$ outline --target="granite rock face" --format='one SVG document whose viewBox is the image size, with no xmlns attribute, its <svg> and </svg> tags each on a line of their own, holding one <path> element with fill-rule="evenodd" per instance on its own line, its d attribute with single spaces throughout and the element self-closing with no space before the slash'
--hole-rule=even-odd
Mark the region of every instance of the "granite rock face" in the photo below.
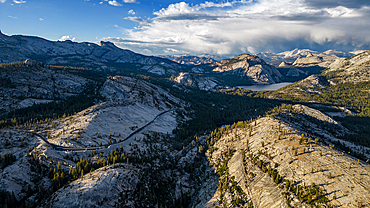
<svg viewBox="0 0 370 208">
<path fill-rule="evenodd" d="M 216 67 L 212 71 L 227 74 L 238 75 L 244 77 L 253 81 L 257 84 L 272 84 L 277 83 L 282 81 L 283 75 L 273 66 L 268 64 L 263 60 L 257 56 L 247 54 L 243 54 L 231 59 L 225 59 L 215 63 L 210 66 Z"/>
<path fill-rule="evenodd" d="M 369 72 L 370 64 L 370 51 L 367 51 L 360 53 L 351 57 L 338 59 L 328 66 L 328 69 L 323 73 L 326 74 L 328 73 L 335 74 L 330 80 L 334 82 L 351 82 L 353 83 L 365 81 L 369 81 L 370 79 L 370 70 Z"/>
<path fill-rule="evenodd" d="M 110 166 L 104 171 L 102 167 L 90 174 L 86 174 L 83 178 L 75 180 L 67 186 L 58 190 L 57 192 L 53 194 L 45 207 L 53 207 L 58 208 L 69 207 L 73 207 L 77 208 L 82 206 L 89 207 L 94 207 L 98 205 L 101 207 L 113 207 L 119 203 L 119 194 L 129 194 L 135 189 L 139 179 L 140 168 L 127 164 L 118 164 L 115 168 Z"/>
<path fill-rule="evenodd" d="M 200 191 L 199 200 L 193 207 L 211 207 L 222 206 L 245 207 L 247 201 L 255 207 L 310 207 L 307 201 L 299 198 L 297 194 L 285 186 L 287 180 L 291 181 L 290 186 L 310 188 L 319 187 L 320 193 L 328 199 L 328 203 L 314 202 L 326 208 L 329 203 L 333 206 L 358 207 L 360 203 L 364 208 L 370 205 L 368 199 L 370 195 L 369 176 L 370 166 L 367 164 L 314 140 L 310 135 L 319 135 L 320 141 L 340 141 L 351 147 L 353 151 L 359 147 L 340 140 L 313 122 L 312 118 L 317 119 L 320 124 L 327 123 L 339 131 L 346 131 L 340 124 L 329 117 L 318 111 L 302 105 L 294 105 L 291 110 L 284 110 L 278 111 L 279 120 L 272 116 L 263 117 L 245 126 L 236 124 L 235 127 L 227 126 L 217 132 L 213 132 L 214 137 L 210 141 L 215 142 L 207 152 L 209 163 L 213 166 L 214 176 L 210 176 L 209 179 Z M 273 168 L 284 181 L 280 183 L 271 174 Z M 218 178 L 218 185 L 215 181 L 213 177 Z M 313 200 L 318 196 L 312 196 Z M 208 194 L 213 194 L 212 198 Z"/>
<path fill-rule="evenodd" d="M 104 84 L 101 90 L 101 94 L 108 100 L 112 101 L 116 101 L 135 102 L 144 104 L 149 106 L 154 107 L 161 109 L 169 109 L 178 104 L 182 104 L 183 101 L 175 97 L 163 89 L 155 85 L 145 81 L 129 77 L 123 76 L 115 76 L 109 78 Z"/>
<path fill-rule="evenodd" d="M 180 84 L 191 86 L 192 85 L 194 81 L 191 75 L 191 74 L 185 72 L 181 72 L 179 75 L 174 78 L 174 81 Z"/>
</svg>

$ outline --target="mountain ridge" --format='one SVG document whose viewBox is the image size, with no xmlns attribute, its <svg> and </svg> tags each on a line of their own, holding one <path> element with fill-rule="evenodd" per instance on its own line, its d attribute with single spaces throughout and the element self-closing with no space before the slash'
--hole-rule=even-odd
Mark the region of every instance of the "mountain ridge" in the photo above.
<svg viewBox="0 0 370 208">
<path fill-rule="evenodd" d="M 15 35 L 11 36 L 0 34 L 0 46 L 2 49 L 2 53 L 0 53 L 0 63 L 9 63 L 31 59 L 42 62 L 46 64 L 57 65 L 62 65 L 81 66 L 98 70 L 117 70 L 109 66 L 109 63 L 124 64 L 139 64 L 137 69 L 151 72 L 149 68 L 158 67 L 161 73 L 152 72 L 152 74 L 156 74 L 160 75 L 164 73 L 174 74 L 167 69 L 176 70 L 181 69 L 181 65 L 178 64 L 167 59 L 151 56 L 147 56 L 133 52 L 129 50 L 116 47 L 113 43 L 101 41 L 99 45 L 94 43 L 83 42 L 79 43 L 70 41 L 50 41 L 40 37 L 32 36 Z"/>
</svg>

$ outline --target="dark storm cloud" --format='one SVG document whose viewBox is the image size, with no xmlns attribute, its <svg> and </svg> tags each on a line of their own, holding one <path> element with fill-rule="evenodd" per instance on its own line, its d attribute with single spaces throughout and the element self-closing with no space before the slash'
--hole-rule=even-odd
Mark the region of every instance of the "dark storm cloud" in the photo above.
<svg viewBox="0 0 370 208">
<path fill-rule="evenodd" d="M 313 23 L 319 23 L 329 18 L 329 16 L 327 12 L 326 12 L 320 11 L 322 12 L 310 13 L 304 13 L 289 15 L 283 15 L 273 16 L 272 18 L 276 20 L 285 21 L 294 21 L 308 23 L 308 24 Z"/>
<path fill-rule="evenodd" d="M 364 6 L 370 6 L 370 0 L 305 0 L 304 3 L 309 6 L 317 8 L 332 8 L 340 6 L 343 6 L 349 8 L 360 8 Z"/>
<path fill-rule="evenodd" d="M 348 52 L 356 50 L 361 50 L 365 49 L 365 50 L 370 48 L 370 42 L 365 43 L 361 40 L 355 38 L 349 37 L 340 37 L 325 41 L 321 43 L 315 42 L 309 39 L 309 36 L 300 36 L 293 39 L 288 40 L 281 37 L 277 37 L 269 39 L 265 39 L 260 45 L 255 47 L 257 51 L 268 51 L 281 52 L 295 49 L 296 48 L 305 49 L 309 49 L 322 52 L 327 50 L 334 49 L 341 51 Z"/>
</svg>

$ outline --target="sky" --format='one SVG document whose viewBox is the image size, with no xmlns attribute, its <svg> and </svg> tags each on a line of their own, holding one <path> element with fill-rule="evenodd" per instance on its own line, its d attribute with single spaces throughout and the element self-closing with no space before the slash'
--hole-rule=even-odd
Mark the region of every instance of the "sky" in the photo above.
<svg viewBox="0 0 370 208">
<path fill-rule="evenodd" d="M 363 50 L 370 50 L 370 0 L 221 0 L 208 1 L 200 0 L 160 0 L 156 1 L 136 0 L 0 0 L 0 29 L 2 33 L 9 35 L 19 34 L 36 36 L 55 41 L 71 40 L 77 42 L 92 42 L 109 41 L 124 49 L 128 49 L 141 54 L 150 55 L 182 54 L 186 53 L 195 55 L 202 54 L 229 55 L 237 55 L 242 53 L 281 52 L 297 48 L 321 51 L 332 49 L 344 51 Z"/>
</svg>

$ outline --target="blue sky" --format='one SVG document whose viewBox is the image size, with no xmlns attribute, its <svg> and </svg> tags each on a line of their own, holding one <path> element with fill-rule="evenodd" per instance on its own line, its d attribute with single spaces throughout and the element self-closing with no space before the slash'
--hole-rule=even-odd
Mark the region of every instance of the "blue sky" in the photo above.
<svg viewBox="0 0 370 208">
<path fill-rule="evenodd" d="M 331 49 L 347 51 L 363 49 L 370 49 L 370 0 L 245 0 L 211 1 L 194 0 L 184 1 L 165 0 L 159 1 L 127 0 L 0 0 L 0 30 L 4 33 L 10 35 L 18 34 L 38 36 L 51 40 L 64 40 L 69 39 L 79 42 L 84 41 L 88 42 L 111 41 L 120 47 L 148 55 L 189 53 L 194 54 L 206 53 L 223 55 L 228 54 L 235 55 L 243 53 L 274 52 L 279 52 L 296 48 L 308 48 L 320 51 Z"/>
</svg>

